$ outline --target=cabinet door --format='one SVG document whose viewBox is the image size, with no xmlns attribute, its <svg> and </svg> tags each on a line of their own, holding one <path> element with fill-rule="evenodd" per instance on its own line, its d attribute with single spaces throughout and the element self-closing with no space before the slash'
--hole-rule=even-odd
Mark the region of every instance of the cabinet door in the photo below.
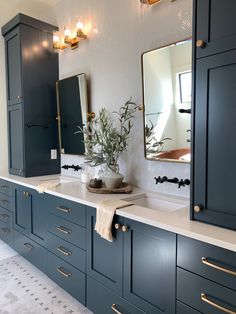
<svg viewBox="0 0 236 314">
<path fill-rule="evenodd" d="M 14 228 L 23 233 L 28 235 L 30 233 L 31 227 L 31 216 L 32 200 L 32 196 L 29 190 L 23 187 L 16 187 L 15 192 L 15 211 L 14 224 Z"/>
<path fill-rule="evenodd" d="M 125 225 L 128 227 L 128 231 L 124 233 L 124 298 L 145 312 L 154 314 L 167 313 L 171 314 L 175 312 L 176 257 L 176 235 L 172 233 L 137 222 L 129 220 L 125 220 Z"/>
<path fill-rule="evenodd" d="M 8 137 L 9 159 L 9 172 L 12 174 L 19 175 L 23 176 L 24 172 L 24 156 L 23 133 L 23 121 L 22 104 L 17 104 L 19 105 L 9 106 L 8 109 Z"/>
<path fill-rule="evenodd" d="M 236 202 L 235 183 L 236 172 L 235 161 L 235 151 L 234 139 L 236 132 L 236 125 L 235 121 L 236 111 L 236 86 L 235 82 L 236 72 L 236 50 L 197 60 L 196 65 L 196 76 L 194 121 L 193 172 L 193 184 L 192 188 L 193 194 L 193 206 L 198 205 L 201 210 L 192 214 L 194 219 L 233 229 L 236 229 L 236 210 L 235 206 Z"/>
<path fill-rule="evenodd" d="M 7 83 L 7 93 L 8 105 L 13 105 L 18 103 L 22 101 L 22 85 L 21 60 L 20 41 L 20 37 L 19 28 L 17 27 L 8 34 L 5 38 L 6 63 Z"/>
<path fill-rule="evenodd" d="M 196 40 L 202 40 L 205 42 L 205 46 L 195 48 L 197 49 L 196 53 L 197 57 L 202 57 L 222 52 L 236 48 L 236 21 L 235 17 L 236 5 L 236 0 L 229 0 L 225 1 L 219 0 L 196 0 Z"/>
<path fill-rule="evenodd" d="M 94 229 L 96 216 L 94 208 L 88 208 L 87 215 L 87 274 L 89 275 L 107 287 L 121 295 L 122 293 L 122 256 L 123 252 L 122 237 L 122 232 L 113 230 L 113 234 L 114 238 L 113 242 L 109 242 L 101 238 Z M 115 217 L 115 222 L 121 223 L 117 217 Z"/>
</svg>

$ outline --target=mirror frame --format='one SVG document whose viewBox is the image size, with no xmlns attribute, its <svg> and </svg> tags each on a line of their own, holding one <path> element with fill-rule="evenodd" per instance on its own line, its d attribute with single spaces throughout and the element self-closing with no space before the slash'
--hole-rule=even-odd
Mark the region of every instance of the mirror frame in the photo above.
<svg viewBox="0 0 236 314">
<path fill-rule="evenodd" d="M 143 127 L 144 147 L 144 156 L 146 160 L 153 161 L 172 162 L 184 164 L 190 164 L 191 160 L 189 161 L 177 159 L 161 158 L 147 158 L 146 149 L 146 145 L 145 126 L 145 112 L 144 93 L 144 75 L 143 62 L 143 58 L 144 54 L 160 49 L 174 45 L 180 42 L 185 42 L 189 41 L 193 39 L 193 37 L 187 37 L 187 38 L 180 40 L 152 49 L 149 50 L 142 53 L 141 58 L 141 65 L 142 85 L 142 100 L 143 120 Z M 191 134 L 191 140 L 190 147 L 191 159 L 192 157 L 192 144 L 191 146 L 192 140 L 192 136 Z M 191 68 L 193 74 L 193 52 L 192 54 L 192 61 Z M 193 87 L 194 81 L 192 78 L 192 89 L 193 91 Z M 191 127 L 192 125 L 192 115 L 191 117 Z M 192 107 L 192 99 L 191 101 L 191 109 Z"/>
</svg>

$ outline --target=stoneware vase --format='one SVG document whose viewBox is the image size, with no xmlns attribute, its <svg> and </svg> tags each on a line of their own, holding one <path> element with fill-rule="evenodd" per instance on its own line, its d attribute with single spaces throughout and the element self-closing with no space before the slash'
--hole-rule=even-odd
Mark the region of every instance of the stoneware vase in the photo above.
<svg viewBox="0 0 236 314">
<path fill-rule="evenodd" d="M 108 166 L 106 170 L 103 175 L 103 181 L 105 182 L 105 186 L 109 189 L 113 189 L 118 188 L 120 187 L 124 178 L 124 177 L 119 171 L 119 167 L 117 166 Z"/>
</svg>

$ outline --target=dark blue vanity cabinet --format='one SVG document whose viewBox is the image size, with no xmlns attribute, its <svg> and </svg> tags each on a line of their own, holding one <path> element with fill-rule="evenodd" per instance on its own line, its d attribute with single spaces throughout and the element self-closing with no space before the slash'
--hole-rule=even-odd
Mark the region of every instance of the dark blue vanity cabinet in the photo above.
<svg viewBox="0 0 236 314">
<path fill-rule="evenodd" d="M 58 79 L 58 54 L 53 50 L 52 33 L 57 27 L 45 23 L 19 13 L 18 15 L 2 27 L 2 33 L 5 39 L 6 68 L 7 80 L 8 130 L 9 154 L 9 173 L 27 177 L 41 175 L 60 173 L 60 157 L 58 145 L 56 94 L 55 84 Z M 51 150 L 56 150 L 57 154 L 57 159 L 51 159 Z"/>
<path fill-rule="evenodd" d="M 122 313 L 140 313 L 139 311 L 156 314 L 163 313 L 175 314 L 175 288 L 176 266 L 176 235 L 172 233 L 130 220 L 117 217 L 114 222 L 113 229 L 114 241 L 110 243 L 103 239 L 94 231 L 95 219 L 95 209 L 89 208 L 87 214 L 87 275 L 89 276 L 87 288 L 88 301 L 87 306 L 99 314 L 112 312 L 111 306 L 115 304 L 115 308 Z M 140 310 L 132 309 L 132 304 Z M 108 299 L 104 302 L 103 294 Z M 100 291 L 97 297 L 95 291 Z M 106 308 L 108 312 L 104 312 Z"/>
<path fill-rule="evenodd" d="M 235 147 L 233 140 L 236 133 L 236 126 L 235 122 L 236 108 L 235 104 L 236 94 L 235 82 L 236 72 L 236 21 L 234 12 L 236 11 L 236 1 L 232 0 L 225 2 L 218 0 L 196 0 L 194 4 L 195 8 L 195 34 L 196 44 L 194 48 L 194 81 L 193 132 L 192 145 L 193 151 L 192 174 L 192 218 L 201 221 L 217 225 L 236 230 L 236 206 L 235 179 L 236 175 L 235 158 Z M 204 44 L 200 45 L 200 40 L 204 40 Z"/>
</svg>

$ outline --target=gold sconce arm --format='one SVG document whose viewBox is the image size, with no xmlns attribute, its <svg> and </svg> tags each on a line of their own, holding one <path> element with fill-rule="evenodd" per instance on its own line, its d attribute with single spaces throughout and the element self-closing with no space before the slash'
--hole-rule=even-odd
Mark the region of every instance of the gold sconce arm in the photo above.
<svg viewBox="0 0 236 314">
<path fill-rule="evenodd" d="M 96 114 L 93 112 L 87 112 L 87 118 L 88 120 L 92 120 L 95 118 Z"/>
</svg>

